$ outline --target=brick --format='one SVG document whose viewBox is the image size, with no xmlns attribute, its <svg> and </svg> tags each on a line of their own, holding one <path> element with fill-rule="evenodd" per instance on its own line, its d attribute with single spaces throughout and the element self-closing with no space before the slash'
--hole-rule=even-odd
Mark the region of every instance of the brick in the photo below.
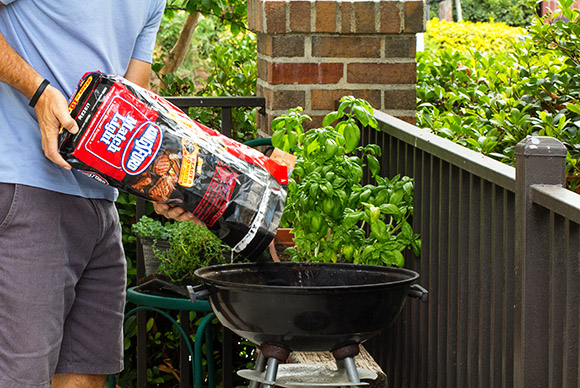
<svg viewBox="0 0 580 388">
<path fill-rule="evenodd" d="M 351 3 L 349 2 L 342 2 L 340 3 L 341 11 L 341 33 L 343 34 L 347 34 L 351 32 Z"/>
<path fill-rule="evenodd" d="M 316 57 L 354 58 L 379 58 L 381 54 L 379 49 L 381 49 L 380 38 L 376 37 L 362 37 L 349 35 L 347 36 L 334 37 L 322 36 L 316 36 L 312 38 L 312 55 Z"/>
<path fill-rule="evenodd" d="M 256 37 L 257 53 L 259 54 L 268 55 L 269 57 L 271 50 L 271 35 L 261 33 L 257 32 L 259 33 L 256 33 Z"/>
<path fill-rule="evenodd" d="M 270 63 L 270 62 L 264 59 L 258 57 L 257 60 L 257 78 L 260 80 L 264 80 L 268 79 L 268 70 Z"/>
<path fill-rule="evenodd" d="M 263 27 L 262 23 L 263 15 L 262 11 L 263 11 L 262 5 L 263 3 L 259 0 L 248 0 L 247 7 L 248 28 L 253 31 L 258 32 L 263 32 Z"/>
<path fill-rule="evenodd" d="M 290 31 L 295 32 L 311 32 L 311 3 L 308 1 L 303 1 L 293 0 L 289 2 L 290 10 Z"/>
<path fill-rule="evenodd" d="M 416 62 L 410 62 L 408 63 L 356 63 L 348 64 L 347 71 L 347 82 L 352 83 L 377 84 L 416 84 Z"/>
<path fill-rule="evenodd" d="M 353 9 L 355 24 L 355 33 L 376 33 L 375 22 L 375 10 L 374 12 L 375 3 L 367 1 L 358 1 L 353 3 Z"/>
<path fill-rule="evenodd" d="M 306 97 L 305 99 L 306 92 L 303 90 L 284 90 L 276 89 L 264 88 L 264 96 L 266 100 L 266 105 L 267 109 L 274 110 L 286 110 L 300 106 L 304 108 Z"/>
<path fill-rule="evenodd" d="M 357 89 L 353 90 L 349 89 L 335 89 L 331 90 L 323 89 L 313 89 L 311 92 L 311 108 L 314 110 L 333 110 L 337 108 L 337 102 L 344 96 L 352 95 L 352 96 L 366 100 L 374 107 L 378 109 L 381 105 L 381 93 L 379 90 L 367 89 Z"/>
<path fill-rule="evenodd" d="M 384 103 L 385 109 L 396 110 L 416 110 L 416 91 L 413 87 L 413 89 L 405 89 L 385 90 Z"/>
<path fill-rule="evenodd" d="M 334 1 L 317 1 L 315 4 L 315 31 L 321 33 L 331 33 L 338 32 L 337 27 L 336 21 L 337 17 L 337 3 Z"/>
<path fill-rule="evenodd" d="M 424 5 L 423 1 L 405 1 L 404 4 L 404 32 L 411 33 L 426 32 L 426 25 Z"/>
<path fill-rule="evenodd" d="M 264 115 L 257 115 L 257 121 L 258 133 L 264 137 L 268 137 L 272 135 L 271 122 L 278 116 L 270 114 L 272 113 L 268 113 Z"/>
<path fill-rule="evenodd" d="M 413 33 L 409 35 L 397 36 L 385 36 L 385 58 L 416 58 L 416 37 Z"/>
<path fill-rule="evenodd" d="M 270 0 L 264 2 L 264 9 L 266 20 L 265 32 L 269 34 L 284 33 L 286 32 L 286 3 L 283 1 L 274 1 Z"/>
<path fill-rule="evenodd" d="M 304 36 L 294 35 L 270 35 L 258 34 L 257 44 L 258 46 L 258 52 L 264 55 L 275 58 L 280 57 L 302 57 L 305 55 L 304 40 Z"/>
<path fill-rule="evenodd" d="M 380 21 L 380 32 L 387 34 L 398 34 L 402 32 L 402 14 L 399 2 L 382 1 L 378 4 L 380 4 L 380 11 L 379 15 Z"/>
<path fill-rule="evenodd" d="M 270 63 L 268 70 L 268 82 L 273 85 L 278 84 L 328 84 L 337 83 L 343 76 L 343 64 L 339 63 Z"/>
</svg>

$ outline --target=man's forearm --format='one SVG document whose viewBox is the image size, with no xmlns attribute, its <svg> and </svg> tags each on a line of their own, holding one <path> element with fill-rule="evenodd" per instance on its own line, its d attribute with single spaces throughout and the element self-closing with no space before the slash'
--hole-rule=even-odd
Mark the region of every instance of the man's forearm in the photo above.
<svg viewBox="0 0 580 388">
<path fill-rule="evenodd" d="M 33 96 L 38 87 L 44 78 L 30 66 L 9 44 L 0 32 L 0 81 L 8 84 L 14 87 L 22 93 L 29 99 Z"/>
<path fill-rule="evenodd" d="M 71 166 L 65 161 L 58 151 L 58 138 L 61 127 L 73 133 L 78 132 L 78 127 L 75 121 L 69 114 L 67 100 L 60 91 L 49 85 L 42 92 L 35 100 L 34 106 L 41 136 L 41 145 L 45 156 L 57 165 L 70 170 Z M 18 54 L 8 43 L 0 33 L 0 80 L 14 87 L 30 100 L 35 94 L 44 78 Z"/>
<path fill-rule="evenodd" d="M 132 58 L 129 63 L 128 68 L 124 76 L 128 80 L 144 88 L 149 89 L 150 85 L 150 80 L 151 64 Z"/>
</svg>

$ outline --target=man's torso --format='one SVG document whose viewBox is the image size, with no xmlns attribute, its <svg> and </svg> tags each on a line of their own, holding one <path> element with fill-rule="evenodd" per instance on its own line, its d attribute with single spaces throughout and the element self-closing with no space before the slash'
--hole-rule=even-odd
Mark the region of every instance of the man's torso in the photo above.
<svg viewBox="0 0 580 388">
<path fill-rule="evenodd" d="M 37 71 L 68 97 L 72 95 L 78 81 L 84 73 L 96 70 L 123 76 L 131 58 L 150 62 L 159 19 L 165 4 L 164 0 L 81 0 L 71 1 L 37 0 L 5 0 L 6 5 L 0 5 L 0 32 L 14 49 Z M 53 164 L 44 157 L 41 147 L 40 135 L 34 110 L 28 106 L 28 102 L 23 95 L 7 84 L 0 84 L 0 182 L 24 184 L 84 197 L 114 199 L 116 191 L 90 179 L 77 172 L 69 172 Z"/>
</svg>

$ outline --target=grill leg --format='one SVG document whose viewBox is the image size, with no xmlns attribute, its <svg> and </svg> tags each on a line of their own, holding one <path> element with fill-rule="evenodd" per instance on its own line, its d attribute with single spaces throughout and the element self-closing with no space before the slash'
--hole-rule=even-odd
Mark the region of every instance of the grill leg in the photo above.
<svg viewBox="0 0 580 388">
<path fill-rule="evenodd" d="M 359 384 L 361 381 L 355 364 L 354 357 L 360 353 L 360 349 L 358 344 L 350 344 L 333 350 L 332 352 L 337 362 L 338 369 L 345 369 L 348 378 L 351 383 Z M 359 386 L 354 387 L 359 388 Z"/>
<path fill-rule="evenodd" d="M 355 383 L 360 383 L 360 379 L 355 365 L 354 358 L 352 357 L 346 357 L 346 358 L 342 360 L 345 369 L 350 382 Z"/>
<path fill-rule="evenodd" d="M 280 361 L 278 359 L 274 358 L 269 358 L 267 364 L 265 379 L 266 382 L 263 387 L 266 388 L 274 388 L 278 367 Z"/>
<path fill-rule="evenodd" d="M 261 352 L 266 360 L 267 358 L 267 365 L 265 379 L 266 382 L 263 387 L 266 388 L 274 388 L 279 363 L 287 360 L 291 350 L 280 346 L 268 344 L 263 344 L 261 347 Z"/>
<path fill-rule="evenodd" d="M 256 371 L 260 373 L 264 371 L 266 367 L 266 359 L 261 351 L 259 351 L 257 357 L 256 361 L 255 370 Z M 248 387 L 249 388 L 258 388 L 260 384 L 258 381 L 251 381 Z"/>
</svg>

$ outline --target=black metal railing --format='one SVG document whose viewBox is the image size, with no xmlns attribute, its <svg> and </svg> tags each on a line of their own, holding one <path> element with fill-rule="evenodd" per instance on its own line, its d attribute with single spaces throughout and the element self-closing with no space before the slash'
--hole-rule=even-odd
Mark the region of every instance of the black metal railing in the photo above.
<svg viewBox="0 0 580 388">
<path fill-rule="evenodd" d="M 222 126 L 221 132 L 228 137 L 232 137 L 233 122 L 232 113 L 232 109 L 237 108 L 259 108 L 258 112 L 261 114 L 265 114 L 265 101 L 264 97 L 246 96 L 236 96 L 232 97 L 170 97 L 166 99 L 187 113 L 187 110 L 192 107 L 221 108 L 221 118 Z"/>
<path fill-rule="evenodd" d="M 387 175 L 404 174 L 415 178 L 414 228 L 422 237 L 422 256 L 407 258 L 408 266 L 421 274 L 420 283 L 430 291 L 428 305 L 409 301 L 396 323 L 366 346 L 388 375 L 390 388 L 409 387 L 467 388 L 472 387 L 579 387 L 580 293 L 579 249 L 580 245 L 580 196 L 564 188 L 565 180 L 565 147 L 550 138 L 530 138 L 518 145 L 516 168 L 505 165 L 380 112 L 375 113 L 383 131 L 366 133 L 366 140 L 381 145 L 383 150 L 382 166 Z"/>
</svg>

